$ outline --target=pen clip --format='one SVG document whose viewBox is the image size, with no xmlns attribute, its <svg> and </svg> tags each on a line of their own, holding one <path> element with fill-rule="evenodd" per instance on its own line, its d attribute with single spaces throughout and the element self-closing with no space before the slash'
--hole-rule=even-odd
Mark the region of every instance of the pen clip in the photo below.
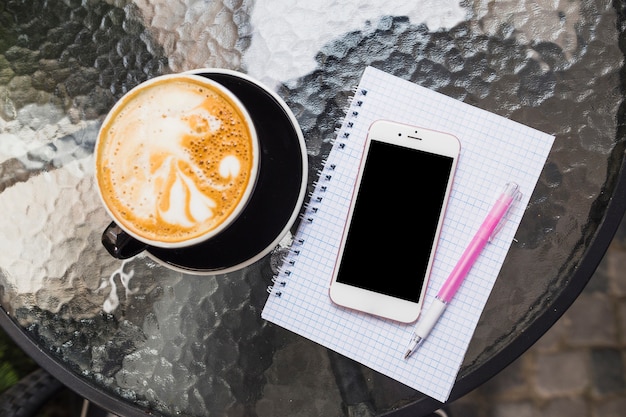
<svg viewBox="0 0 626 417">
<path fill-rule="evenodd" d="M 492 242 L 503 227 L 506 222 L 510 216 L 511 209 L 515 204 L 516 202 L 521 200 L 522 194 L 519 190 L 519 186 L 515 183 L 512 182 L 507 184 L 501 198 L 507 196 L 507 195 L 511 198 L 511 202 L 507 208 L 505 213 L 501 218 L 497 225 L 488 239 L 488 242 Z"/>
</svg>

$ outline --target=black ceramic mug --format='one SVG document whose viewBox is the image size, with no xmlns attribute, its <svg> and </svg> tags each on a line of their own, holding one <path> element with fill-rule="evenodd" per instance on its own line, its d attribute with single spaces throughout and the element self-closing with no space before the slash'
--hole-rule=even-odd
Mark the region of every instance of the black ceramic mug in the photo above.
<svg viewBox="0 0 626 417">
<path fill-rule="evenodd" d="M 176 269 L 194 273 L 211 273 L 227 271 L 250 264 L 269 252 L 286 233 L 295 220 L 303 200 L 307 182 L 307 164 L 304 140 L 296 119 L 282 99 L 258 81 L 235 71 L 216 69 L 201 69 L 182 74 L 158 77 L 139 86 L 137 91 L 128 93 L 131 101 L 143 90 L 148 92 L 151 82 L 159 89 L 159 80 L 194 79 L 201 78 L 226 90 L 236 98 L 235 103 L 245 110 L 248 116 L 245 120 L 253 129 L 258 147 L 255 175 L 249 192 L 240 205 L 241 209 L 216 233 L 205 233 L 195 238 L 173 243 L 141 235 L 111 210 L 102 191 L 104 180 L 98 177 L 102 171 L 106 171 L 106 165 L 100 162 L 103 158 L 102 139 L 107 129 L 115 128 L 119 123 L 110 123 L 124 110 L 125 98 L 113 108 L 103 123 L 96 147 L 96 175 L 100 194 L 107 210 L 114 220 L 103 232 L 102 241 L 109 253 L 118 259 L 126 259 L 144 251 L 157 260 Z M 190 132 L 184 140 L 178 137 L 177 142 L 194 139 L 194 146 L 203 146 L 193 134 L 198 128 L 210 126 L 211 119 L 202 119 L 192 111 L 198 108 L 192 103 L 195 97 L 174 97 L 164 102 L 177 104 L 176 109 L 187 106 L 184 124 L 178 119 L 169 120 L 153 110 L 145 117 L 152 121 L 147 124 L 149 133 L 170 129 L 171 124 L 185 127 Z M 160 178 L 179 178 L 178 185 L 171 181 L 178 189 L 167 194 L 174 203 L 161 204 L 167 208 L 194 195 L 189 190 L 189 180 L 183 175 L 187 172 L 199 176 L 183 155 L 176 163 L 184 168 L 182 176 L 168 164 L 169 170 L 159 170 L 166 158 L 152 157 L 162 164 L 155 167 L 145 161 L 143 172 L 164 174 Z M 147 177 L 141 170 L 131 165 L 143 155 L 144 150 L 139 150 L 136 157 L 130 158 L 125 165 L 127 177 L 136 182 L 134 176 Z M 144 133 L 145 140 L 136 140 L 136 146 L 149 147 L 155 142 L 155 147 L 163 146 L 164 137 Z M 233 174 L 238 166 L 225 151 L 226 163 L 222 173 Z M 127 135 L 120 135 L 117 145 L 127 145 Z M 212 204 L 201 205 L 198 212 L 201 217 Z M 173 212 L 181 216 L 189 211 L 187 207 Z M 197 165 L 207 163 L 207 159 L 196 158 Z M 187 222 L 186 216 L 173 218 Z M 131 114 L 133 123 L 138 116 Z M 155 199 L 147 198 L 148 202 L 153 203 Z M 125 193 L 133 193 L 130 187 Z M 206 204 L 202 196 L 199 201 Z"/>
</svg>

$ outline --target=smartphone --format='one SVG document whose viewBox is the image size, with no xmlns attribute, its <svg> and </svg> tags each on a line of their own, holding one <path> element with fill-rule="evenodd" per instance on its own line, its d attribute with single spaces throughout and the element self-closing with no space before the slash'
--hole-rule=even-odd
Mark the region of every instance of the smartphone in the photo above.
<svg viewBox="0 0 626 417">
<path fill-rule="evenodd" d="M 330 286 L 330 299 L 338 305 L 404 323 L 415 322 L 419 316 L 431 269 L 460 152 L 460 141 L 451 134 L 385 120 L 374 121 L 369 129 L 350 208 Z"/>
</svg>

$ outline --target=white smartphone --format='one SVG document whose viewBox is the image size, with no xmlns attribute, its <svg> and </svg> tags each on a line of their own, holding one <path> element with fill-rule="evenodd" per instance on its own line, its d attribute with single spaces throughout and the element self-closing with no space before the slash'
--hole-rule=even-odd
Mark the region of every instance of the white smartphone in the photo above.
<svg viewBox="0 0 626 417">
<path fill-rule="evenodd" d="M 338 305 L 404 323 L 416 321 L 419 315 L 447 205 L 460 152 L 460 141 L 450 134 L 384 120 L 379 120 L 370 126 L 339 253 L 330 287 L 330 299 Z"/>
</svg>

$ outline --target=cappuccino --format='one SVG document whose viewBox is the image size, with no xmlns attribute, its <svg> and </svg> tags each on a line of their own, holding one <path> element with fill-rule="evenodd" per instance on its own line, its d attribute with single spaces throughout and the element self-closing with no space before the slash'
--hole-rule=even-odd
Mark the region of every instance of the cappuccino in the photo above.
<svg viewBox="0 0 626 417">
<path fill-rule="evenodd" d="M 95 151 L 97 184 L 106 208 L 117 223 L 131 235 L 149 244 L 166 247 L 176 247 L 201 241 L 215 234 L 232 222 L 246 204 L 256 180 L 259 155 L 256 133 L 247 111 L 230 92 L 220 85 L 196 75 L 173 75 L 155 78 L 133 89 L 114 106 L 101 127 Z"/>
</svg>

